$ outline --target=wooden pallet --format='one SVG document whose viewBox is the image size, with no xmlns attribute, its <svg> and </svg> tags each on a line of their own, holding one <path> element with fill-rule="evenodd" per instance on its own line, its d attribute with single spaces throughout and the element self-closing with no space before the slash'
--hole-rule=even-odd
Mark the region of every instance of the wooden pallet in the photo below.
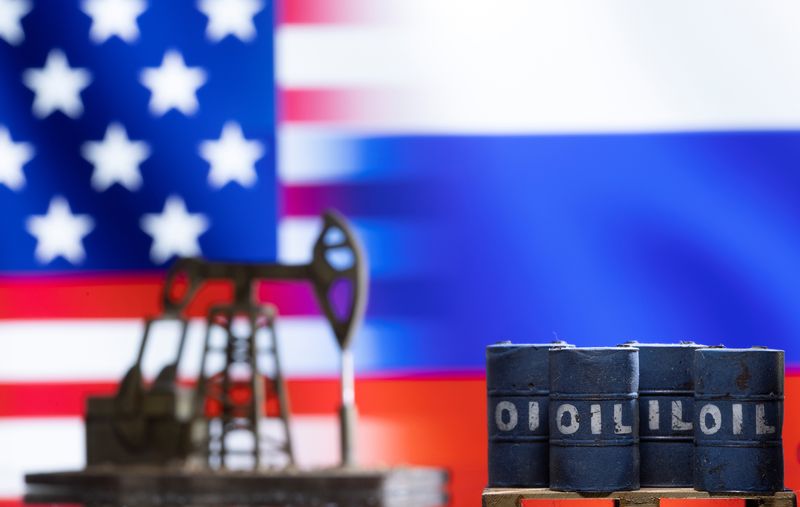
<svg viewBox="0 0 800 507">
<path fill-rule="evenodd" d="M 581 499 L 605 499 L 614 500 L 618 507 L 658 507 L 662 498 L 669 499 L 744 499 L 746 507 L 762 506 L 767 507 L 797 507 L 796 494 L 790 491 L 777 492 L 773 494 L 753 494 L 747 493 L 713 494 L 699 491 L 689 488 L 646 488 L 634 491 L 623 491 L 608 493 L 585 493 L 563 492 L 542 488 L 488 488 L 483 491 L 482 499 L 483 507 L 524 507 L 523 500 L 558 500 Z"/>
</svg>

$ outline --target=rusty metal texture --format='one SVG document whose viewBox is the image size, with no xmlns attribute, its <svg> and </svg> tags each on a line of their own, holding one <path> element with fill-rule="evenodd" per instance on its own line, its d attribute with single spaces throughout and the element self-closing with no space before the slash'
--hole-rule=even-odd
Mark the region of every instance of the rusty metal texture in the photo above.
<svg viewBox="0 0 800 507">
<path fill-rule="evenodd" d="M 638 347 L 640 373 L 639 382 L 641 482 L 641 487 L 688 487 L 693 485 L 693 425 L 694 389 L 693 371 L 694 351 L 704 346 L 689 342 L 682 342 L 675 344 L 652 344 L 629 342 L 623 345 Z"/>
<path fill-rule="evenodd" d="M 550 344 L 513 344 L 508 341 L 486 347 L 486 377 L 487 393 L 489 486 L 494 487 L 546 487 L 549 483 L 548 405 L 549 385 L 548 350 L 554 346 L 567 346 L 563 341 Z"/>
<path fill-rule="evenodd" d="M 178 385 L 177 378 L 178 364 L 182 356 L 188 323 L 185 318 L 165 319 L 148 319 L 145 323 L 145 329 L 134 367 L 129 370 L 121 381 L 116 395 L 111 397 L 91 397 L 87 399 L 85 421 L 86 463 L 90 466 L 106 463 L 129 465 L 148 463 L 168 463 L 186 459 L 192 448 L 190 436 L 192 392 Z M 160 320 L 177 320 L 180 328 L 180 337 L 174 360 L 164 366 L 151 386 L 145 387 L 140 367 L 154 323 Z"/>
<path fill-rule="evenodd" d="M 784 379 L 784 351 L 763 348 L 739 349 L 707 348 L 695 351 L 695 450 L 694 483 L 695 489 L 712 492 L 768 492 L 783 490 L 783 464 L 782 435 Z"/>
<path fill-rule="evenodd" d="M 556 491 L 603 492 L 639 489 L 639 419 L 638 398 L 639 366 L 638 349 L 634 347 L 600 347 L 596 348 L 558 348 L 550 350 L 550 487 Z"/>
</svg>

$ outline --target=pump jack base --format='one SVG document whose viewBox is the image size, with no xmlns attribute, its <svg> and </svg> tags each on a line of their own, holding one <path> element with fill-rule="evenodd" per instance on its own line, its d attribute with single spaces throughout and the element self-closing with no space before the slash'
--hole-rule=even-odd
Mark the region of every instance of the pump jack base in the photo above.
<svg viewBox="0 0 800 507">
<path fill-rule="evenodd" d="M 27 487 L 25 503 L 67 503 L 94 506 L 124 505 L 129 506 L 197 506 L 224 505 L 318 507 L 438 507 L 447 504 L 446 487 L 449 478 L 444 470 L 432 468 L 339 468 L 304 470 L 227 471 L 197 470 L 152 466 L 96 466 L 81 471 L 27 474 L 25 478 Z"/>
</svg>

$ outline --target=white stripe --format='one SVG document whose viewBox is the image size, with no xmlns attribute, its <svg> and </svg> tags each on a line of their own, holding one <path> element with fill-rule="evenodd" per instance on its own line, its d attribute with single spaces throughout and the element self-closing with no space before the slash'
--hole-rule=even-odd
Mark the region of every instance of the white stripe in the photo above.
<svg viewBox="0 0 800 507">
<path fill-rule="evenodd" d="M 0 463 L 0 497 L 12 497 L 21 495 L 24 491 L 24 473 L 47 472 L 81 469 L 85 464 L 84 433 L 83 421 L 79 418 L 54 418 L 44 419 L 9 418 L 0 420 L 0 448 L 2 452 Z M 337 463 L 339 453 L 338 442 L 339 438 L 337 417 L 332 416 L 293 416 L 291 426 L 293 446 L 300 467 L 329 466 Z M 382 441 L 391 441 L 390 428 L 380 419 L 362 417 L 359 421 L 359 431 L 362 438 L 370 437 L 370 446 L 365 445 L 359 450 L 362 457 L 373 463 L 383 451 Z M 266 423 L 264 434 L 275 434 L 275 429 Z"/>
<path fill-rule="evenodd" d="M 313 248 L 320 232 L 321 222 L 319 218 L 315 217 L 292 217 L 280 219 L 278 226 L 278 261 L 289 264 L 303 264 L 307 263 L 311 260 Z"/>
<path fill-rule="evenodd" d="M 284 126 L 278 130 L 278 176 L 283 184 L 325 183 L 352 179 L 364 171 L 357 148 L 349 136 L 326 129 L 292 126 Z"/>
<path fill-rule="evenodd" d="M 0 462 L 0 496 L 6 497 L 22 495 L 24 489 L 24 474 L 30 472 L 75 469 L 82 467 L 85 463 L 83 422 L 78 418 L 24 419 L 19 417 L 9 419 L 0 419 L 0 446 L 3 450 L 3 458 Z"/>
<path fill-rule="evenodd" d="M 404 23 L 389 27 L 284 27 L 277 33 L 278 78 L 283 87 L 373 87 L 403 89 L 412 105 L 405 103 L 381 120 L 365 125 L 383 129 L 466 132 L 561 132 L 781 128 L 800 128 L 800 65 L 796 64 L 800 48 L 800 3 L 790 0 L 656 0 L 645 2 L 634 0 L 564 0 L 560 1 L 508 0 L 501 6 L 488 6 L 484 0 L 386 0 L 393 8 L 402 11 Z"/>
<path fill-rule="evenodd" d="M 414 45 L 403 47 L 403 41 L 407 31 L 395 27 L 341 26 L 334 25 L 314 26 L 299 25 L 279 28 L 276 34 L 276 46 L 277 50 L 276 73 L 279 84 L 286 88 L 333 88 L 355 86 L 384 86 L 408 81 L 408 76 L 404 76 L 403 71 L 409 66 L 410 51 L 415 50 Z M 297 61 L 296 57 L 303 57 L 305 61 Z M 326 47 L 326 42 L 333 45 Z"/>
<path fill-rule="evenodd" d="M 28 381 L 118 380 L 135 360 L 144 326 L 140 320 L 115 320 L 0 321 L 0 382 Z M 339 371 L 338 349 L 332 332 L 322 317 L 281 317 L 277 326 L 282 364 L 286 376 L 337 376 Z M 407 323 L 366 323 L 356 337 L 354 344 L 357 371 L 373 370 L 380 361 L 379 340 L 393 339 L 392 333 L 414 332 Z M 161 323 L 154 327 L 143 366 L 146 377 L 152 377 L 169 361 L 173 360 L 177 347 L 177 325 L 173 323 Z M 193 378 L 197 375 L 205 332 L 204 321 L 196 320 L 190 324 L 180 374 Z"/>
</svg>

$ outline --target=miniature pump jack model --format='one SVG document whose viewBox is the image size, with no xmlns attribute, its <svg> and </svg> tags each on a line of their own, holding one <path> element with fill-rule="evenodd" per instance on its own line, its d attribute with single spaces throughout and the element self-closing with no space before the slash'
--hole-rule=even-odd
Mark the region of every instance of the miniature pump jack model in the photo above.
<svg viewBox="0 0 800 507">
<path fill-rule="evenodd" d="M 342 466 L 355 466 L 354 446 L 356 413 L 351 340 L 364 315 L 368 277 L 363 252 L 357 238 L 343 218 L 330 211 L 323 218 L 323 228 L 314 246 L 311 262 L 305 265 L 221 263 L 192 258 L 178 259 L 168 273 L 163 293 L 163 315 L 146 321 L 144 336 L 135 362 L 123 379 L 115 397 L 89 399 L 86 431 L 88 464 L 140 464 L 155 465 L 169 463 L 207 464 L 210 468 L 226 468 L 232 462 L 258 468 L 265 464 L 290 467 L 295 464 L 290 435 L 290 414 L 289 401 L 280 363 L 274 324 L 277 316 L 277 307 L 255 301 L 256 284 L 263 281 L 294 280 L 310 282 L 323 313 L 333 331 L 341 351 L 341 395 L 340 418 Z M 206 335 L 197 387 L 193 391 L 179 386 L 177 375 L 187 332 L 186 309 L 202 285 L 211 279 L 232 281 L 234 294 L 232 303 L 213 307 L 208 311 Z M 143 384 L 142 363 L 154 323 L 160 320 L 178 320 L 181 333 L 175 360 L 165 366 L 149 388 Z M 284 435 L 267 440 L 260 430 L 265 405 L 268 416 L 277 419 Z M 232 433 L 248 433 L 249 449 L 228 449 L 227 438 Z M 225 337 L 222 341 L 213 339 L 221 331 Z"/>
<path fill-rule="evenodd" d="M 224 263 L 192 258 L 178 259 L 168 273 L 163 293 L 163 315 L 146 320 L 144 334 L 135 362 L 123 378 L 115 396 L 89 398 L 86 415 L 86 467 L 83 471 L 27 474 L 26 502 L 54 501 L 99 504 L 150 505 L 154 498 L 177 504 L 239 504 L 433 507 L 445 503 L 446 472 L 438 469 L 411 467 L 364 468 L 356 466 L 355 449 L 356 409 L 354 391 L 354 367 L 350 344 L 365 314 L 368 279 L 365 255 L 355 233 L 340 214 L 330 211 L 322 215 L 323 227 L 313 247 L 311 261 L 304 265 Z M 275 332 L 277 307 L 256 301 L 254 290 L 259 282 L 274 280 L 309 281 L 341 351 L 340 420 L 341 466 L 327 469 L 303 470 L 297 469 L 290 431 L 290 405 L 278 353 L 279 341 Z M 211 307 L 207 315 L 207 325 L 198 380 L 194 389 L 180 384 L 177 371 L 184 351 L 188 324 L 186 311 L 201 286 L 209 280 L 231 281 L 234 291 L 232 302 Z M 150 385 L 143 381 L 142 364 L 156 321 L 177 321 L 180 332 L 175 359 L 164 367 Z M 274 419 L 270 429 L 281 428 L 277 436 L 261 431 L 267 419 Z M 240 445 L 229 445 L 229 435 Z"/>
</svg>

